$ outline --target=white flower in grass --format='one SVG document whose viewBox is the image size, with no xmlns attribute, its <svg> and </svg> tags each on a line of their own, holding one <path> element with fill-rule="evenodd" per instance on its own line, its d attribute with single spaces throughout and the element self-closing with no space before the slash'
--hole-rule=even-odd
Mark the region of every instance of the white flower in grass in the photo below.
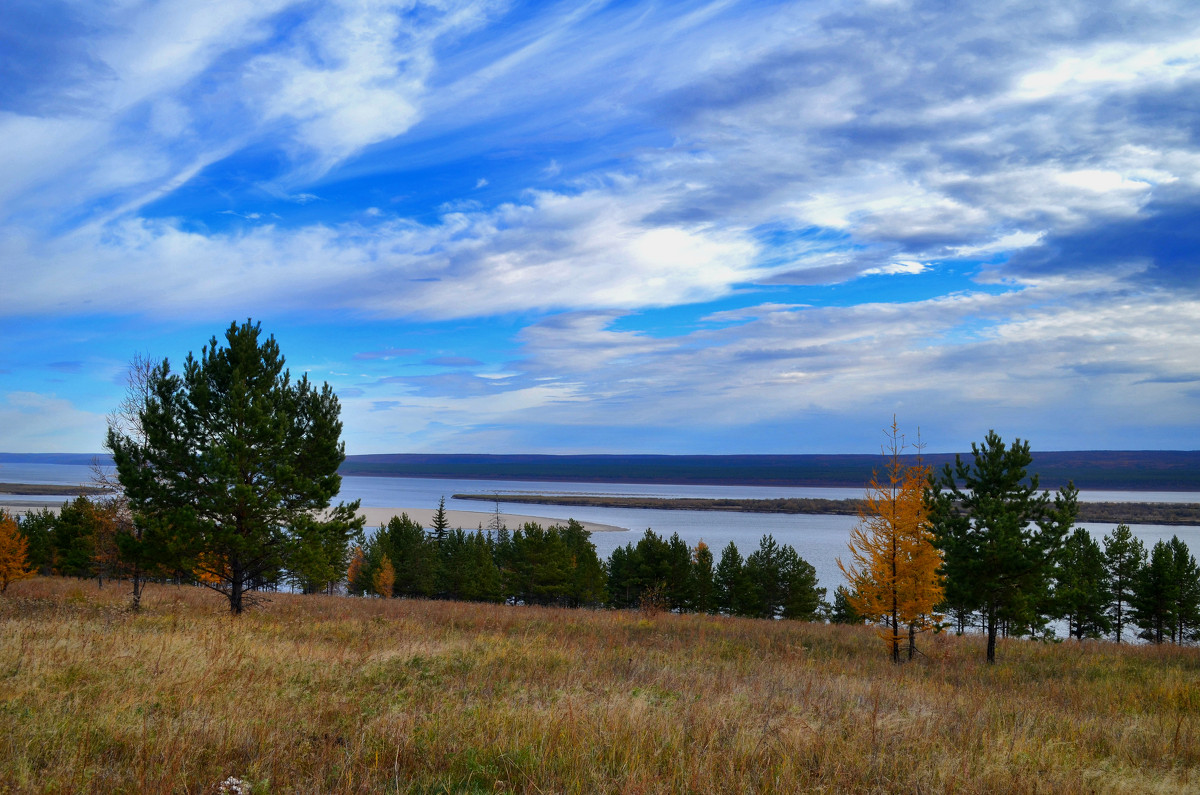
<svg viewBox="0 0 1200 795">
<path fill-rule="evenodd" d="M 230 776 L 219 785 L 218 791 L 219 795 L 251 795 L 252 787 L 249 782 L 234 776 Z"/>
</svg>

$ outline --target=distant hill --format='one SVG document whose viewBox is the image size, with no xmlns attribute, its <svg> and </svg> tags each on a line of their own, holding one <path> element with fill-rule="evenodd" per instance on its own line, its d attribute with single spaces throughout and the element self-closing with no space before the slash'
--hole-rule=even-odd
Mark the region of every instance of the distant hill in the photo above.
<svg viewBox="0 0 1200 795">
<path fill-rule="evenodd" d="M 344 475 L 579 482 L 642 483 L 832 487 L 862 487 L 883 461 L 880 455 L 564 455 L 436 455 L 388 454 L 349 456 L 339 471 Z M 1034 452 L 1032 471 L 1039 474 L 1041 487 L 1056 488 L 1072 479 L 1079 488 L 1093 490 L 1200 491 L 1200 451 L 1098 451 Z M 955 453 L 926 454 L 925 460 L 936 467 L 953 462 Z"/>
<path fill-rule="evenodd" d="M 777 455 L 572 455 L 380 454 L 348 456 L 340 469 L 342 475 L 576 482 L 648 483 L 825 487 L 862 487 L 883 461 L 880 455 L 855 454 Z M 1175 491 L 1200 491 L 1200 451 L 1035 451 L 1032 471 L 1039 474 L 1041 487 L 1054 489 L 1072 479 L 1079 488 L 1088 490 Z M 95 458 L 111 467 L 111 458 L 105 454 L 24 454 L 0 453 L 0 463 L 29 463 L 89 465 Z M 926 454 L 925 460 L 937 467 L 954 461 L 954 453 Z"/>
<path fill-rule="evenodd" d="M 11 463 L 40 464 L 77 465 L 87 466 L 97 459 L 103 466 L 113 466 L 113 461 L 110 455 L 106 453 L 0 453 L 0 464 Z"/>
</svg>

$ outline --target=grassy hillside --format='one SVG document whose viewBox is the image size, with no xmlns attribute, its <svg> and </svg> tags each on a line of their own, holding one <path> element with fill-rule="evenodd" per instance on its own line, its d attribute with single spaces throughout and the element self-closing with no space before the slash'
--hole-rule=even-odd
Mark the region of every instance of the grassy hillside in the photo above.
<svg viewBox="0 0 1200 795">
<path fill-rule="evenodd" d="M 46 578 L 15 583 L 0 603 L 0 791 L 214 792 L 229 775 L 253 782 L 261 792 L 702 792 L 891 791 L 988 792 L 1197 791 L 1200 773 L 1200 649 L 1118 647 L 1112 643 L 1044 645 L 1017 641 L 1002 643 L 997 666 L 986 667 L 979 638 L 927 639 L 924 659 L 894 668 L 870 629 L 707 617 L 285 595 L 235 621 L 214 595 L 196 588 L 152 587 L 138 617 L 123 611 L 124 589 Z"/>
</svg>

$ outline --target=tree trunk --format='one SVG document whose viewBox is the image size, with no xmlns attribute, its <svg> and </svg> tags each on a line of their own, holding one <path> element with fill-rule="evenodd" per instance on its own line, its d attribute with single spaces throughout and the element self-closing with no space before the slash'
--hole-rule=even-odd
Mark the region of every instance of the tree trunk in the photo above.
<svg viewBox="0 0 1200 795">
<path fill-rule="evenodd" d="M 987 629 L 988 633 L 987 654 L 987 661 L 990 665 L 995 663 L 995 654 L 997 634 L 997 629 L 996 608 L 994 604 L 989 604 L 987 608 Z"/>
<path fill-rule="evenodd" d="M 231 582 L 231 587 L 229 596 L 231 613 L 236 616 L 243 612 L 243 595 L 244 587 L 243 574 L 240 565 L 237 561 L 233 561 L 230 566 Z"/>
<path fill-rule="evenodd" d="M 139 567 L 135 565 L 132 572 L 132 585 L 133 589 L 132 594 L 131 610 L 136 613 L 140 611 L 140 601 L 144 583 Z"/>
</svg>

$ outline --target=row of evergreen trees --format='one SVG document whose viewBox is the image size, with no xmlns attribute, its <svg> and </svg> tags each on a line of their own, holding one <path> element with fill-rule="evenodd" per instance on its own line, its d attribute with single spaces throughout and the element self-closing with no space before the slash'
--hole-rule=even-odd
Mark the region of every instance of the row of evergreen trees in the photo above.
<svg viewBox="0 0 1200 795">
<path fill-rule="evenodd" d="M 183 583 L 194 582 L 204 583 L 211 567 L 201 563 L 190 569 L 180 569 L 147 557 L 123 499 L 112 497 L 94 499 L 82 496 L 63 504 L 57 514 L 47 508 L 29 512 L 19 518 L 18 531 L 26 543 L 26 564 L 35 574 L 96 578 L 101 586 L 109 579 L 133 579 Z M 280 542 L 272 552 L 272 561 L 252 583 L 254 590 L 277 590 L 290 587 L 305 593 L 332 592 L 344 581 L 351 553 L 348 541 L 354 531 L 353 525 L 302 520 L 280 534 Z"/>
<path fill-rule="evenodd" d="M 655 607 L 671 611 L 814 620 L 827 613 L 836 622 L 861 623 L 854 591 L 839 586 L 831 607 L 826 605 L 813 568 L 790 547 L 764 535 L 757 549 L 744 558 L 732 541 L 717 559 L 703 541 L 691 548 L 676 533 L 666 539 L 648 529 L 640 540 L 615 550 L 608 561 L 600 561 L 588 532 L 576 521 L 545 528 L 531 522 L 511 532 L 500 525 L 496 531 L 450 529 L 441 506 L 429 531 L 405 515 L 393 519 L 367 539 L 360 535 L 348 545 L 344 534 L 294 533 L 279 563 L 256 586 L 264 591 L 288 586 L 306 593 L 332 591 L 343 582 L 350 594 L 574 606 Z M 1123 524 L 1098 542 L 1084 528 L 1075 528 L 1054 556 L 1053 576 L 1039 593 L 1027 594 L 1031 615 L 1064 622 L 1070 637 L 1126 639 L 1135 625 L 1139 637 L 1156 643 L 1200 641 L 1200 565 L 1180 538 L 1157 541 L 1150 550 Z M 127 567 L 121 551 L 120 514 L 111 502 L 82 497 L 65 504 L 57 515 L 47 509 L 22 516 L 18 530 L 27 542 L 27 565 L 38 573 L 104 579 L 123 578 Z M 957 630 L 986 625 L 981 611 L 945 600 L 937 608 Z M 1037 634 L 1045 624 L 1001 621 L 1001 635 Z M 178 582 L 199 581 L 201 573 L 158 570 L 152 578 Z"/>
<path fill-rule="evenodd" d="M 1086 529 L 1076 528 L 1064 545 L 1049 588 L 1043 593 L 1038 611 L 1046 620 L 1058 620 L 1065 626 L 1068 636 L 1078 640 L 1108 638 L 1120 643 L 1131 634 L 1153 643 L 1186 643 L 1200 640 L 1200 567 L 1187 546 L 1178 536 L 1155 542 L 1150 552 L 1124 523 L 1103 538 L 1102 546 Z M 982 612 L 942 601 L 935 610 L 951 619 L 941 625 L 961 633 L 970 628 L 986 629 Z M 857 624 L 866 620 L 855 608 L 855 591 L 838 585 L 829 611 L 834 623 Z M 1037 626 L 1003 624 L 1002 635 L 1038 634 Z"/>
<path fill-rule="evenodd" d="M 1170 541 L 1158 540 L 1148 554 L 1142 541 L 1133 536 L 1129 527 L 1122 524 L 1103 538 L 1103 548 L 1084 528 L 1076 528 L 1064 545 L 1054 584 L 1049 596 L 1049 610 L 1056 617 L 1066 622 L 1070 636 L 1080 639 L 1111 636 L 1120 643 L 1131 622 L 1140 628 L 1139 637 L 1158 643 L 1168 640 L 1177 643 L 1200 640 L 1200 569 L 1185 543 L 1174 535 Z"/>
<path fill-rule="evenodd" d="M 546 527 L 530 522 L 511 532 L 501 524 L 495 531 L 451 529 L 442 503 L 428 531 L 405 514 L 394 518 L 367 539 L 361 534 L 348 546 L 343 536 L 324 543 L 318 535 L 302 530 L 293 534 L 279 563 L 256 586 L 260 591 L 289 586 L 306 593 L 326 591 L 343 581 L 349 594 L 549 605 L 631 607 L 763 617 L 814 620 L 823 615 L 825 589 L 818 587 L 815 569 L 787 545 L 779 545 L 771 535 L 763 536 L 758 549 L 744 558 L 731 541 L 717 562 L 703 541 L 691 548 L 675 533 L 667 540 L 648 529 L 640 540 L 615 550 L 609 561 L 601 561 L 586 529 L 577 521 Z M 28 564 L 36 573 L 104 579 L 121 578 L 126 567 L 120 549 L 119 513 L 113 504 L 83 497 L 65 504 L 57 515 L 46 509 L 23 516 L 18 528 L 27 541 Z M 156 571 L 151 579 L 202 582 L 203 571 Z"/>
<path fill-rule="evenodd" d="M 817 587 L 816 571 L 789 546 L 780 546 L 771 535 L 763 536 L 758 549 L 743 560 L 734 542 L 727 545 L 718 564 L 703 541 L 691 548 L 676 533 L 666 540 L 649 529 L 639 541 L 617 549 L 606 563 L 600 560 L 587 530 L 576 520 L 546 528 L 530 522 L 511 532 L 502 526 L 496 531 L 448 529 L 440 508 L 428 532 L 405 514 L 392 519 L 353 553 L 347 576 L 348 590 L 351 594 L 573 606 L 600 605 L 813 620 L 822 615 L 824 589 Z"/>
</svg>

